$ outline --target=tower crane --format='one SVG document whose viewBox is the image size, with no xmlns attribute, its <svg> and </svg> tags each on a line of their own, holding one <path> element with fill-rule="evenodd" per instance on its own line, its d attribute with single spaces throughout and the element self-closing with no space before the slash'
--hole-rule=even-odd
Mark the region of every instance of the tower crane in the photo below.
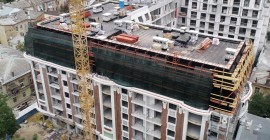
<svg viewBox="0 0 270 140">
<path fill-rule="evenodd" d="M 90 113 L 93 109 L 94 103 L 93 93 L 91 85 L 90 74 L 90 69 L 88 52 L 87 39 L 87 33 L 85 27 L 86 26 L 81 26 L 85 20 L 83 12 L 84 12 L 84 1 L 82 0 L 69 0 L 68 4 L 71 24 L 71 29 L 73 45 L 74 54 L 76 71 L 78 80 L 78 87 L 79 99 L 81 108 L 82 120 L 83 131 L 84 139 L 91 140 L 95 139 L 94 138 L 94 130 L 92 127 L 91 122 L 93 118 L 91 117 Z"/>
</svg>

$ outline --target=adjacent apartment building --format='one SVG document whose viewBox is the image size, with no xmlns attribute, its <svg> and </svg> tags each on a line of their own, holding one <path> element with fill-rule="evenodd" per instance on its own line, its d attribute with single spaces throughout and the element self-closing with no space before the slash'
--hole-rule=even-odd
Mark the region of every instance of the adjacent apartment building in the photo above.
<svg viewBox="0 0 270 140">
<path fill-rule="evenodd" d="M 269 54 L 270 52 L 270 48 L 268 47 L 267 47 L 263 49 L 259 57 L 257 65 L 254 67 L 250 80 L 252 83 L 253 89 L 254 89 L 253 93 L 262 93 L 266 95 L 266 94 L 270 94 L 270 67 L 269 62 L 270 58 Z"/>
<path fill-rule="evenodd" d="M 13 47 L 15 48 L 18 44 L 23 43 L 23 37 L 26 33 L 28 29 L 28 22 L 32 21 L 36 21 L 40 20 L 43 16 L 43 13 L 32 11 L 30 11 L 27 13 L 21 9 L 3 6 L 1 2 L 0 5 L 0 44 L 4 45 L 8 45 Z"/>
<path fill-rule="evenodd" d="M 28 107 L 29 103 L 32 99 L 34 91 L 34 87 L 32 79 L 31 68 L 29 62 L 24 58 L 23 57 L 22 53 L 16 50 L 7 47 L 3 47 L 1 44 L 0 49 L 0 92 L 5 95 L 6 95 L 8 100 L 7 101 L 8 106 L 12 108 L 14 113 L 18 112 Z"/>
<path fill-rule="evenodd" d="M 267 27 L 269 22 L 269 0 L 202 0 L 198 1 L 190 0 L 181 0 L 179 13 L 178 18 L 178 27 L 182 27 L 184 26 L 190 29 L 198 31 L 202 33 L 208 34 L 212 34 L 216 36 L 222 36 L 235 39 L 242 39 L 240 40 L 250 39 L 254 42 L 254 51 L 261 50 L 266 40 Z"/>
<path fill-rule="evenodd" d="M 177 140 L 196 139 L 200 140 L 209 139 L 233 139 L 240 123 L 244 123 L 248 105 L 248 101 L 252 93 L 251 83 L 247 81 L 254 60 L 253 53 L 253 47 L 251 42 L 228 38 L 216 38 L 212 35 L 207 35 L 185 29 L 171 28 L 147 23 L 143 24 L 128 20 L 129 16 L 122 18 L 116 15 L 117 21 L 107 19 L 108 13 L 118 3 L 110 2 L 103 2 L 104 9 L 98 13 L 93 12 L 93 6 L 86 9 L 94 14 L 86 19 L 86 25 L 91 24 L 92 26 L 88 33 L 89 58 L 92 71 L 91 78 L 95 101 L 94 110 L 91 114 L 94 119 L 92 123 L 97 140 Z M 51 119 L 55 125 L 62 126 L 70 131 L 82 134 L 82 125 L 81 107 L 79 102 L 78 83 L 75 69 L 71 35 L 69 29 L 69 14 L 47 20 L 30 27 L 25 38 L 26 53 L 24 55 L 31 63 L 31 68 L 36 93 L 38 100 L 38 110 Z M 138 7 L 129 11 L 129 15 L 133 15 L 143 7 Z M 93 22 L 92 16 L 99 16 L 100 23 Z"/>
</svg>

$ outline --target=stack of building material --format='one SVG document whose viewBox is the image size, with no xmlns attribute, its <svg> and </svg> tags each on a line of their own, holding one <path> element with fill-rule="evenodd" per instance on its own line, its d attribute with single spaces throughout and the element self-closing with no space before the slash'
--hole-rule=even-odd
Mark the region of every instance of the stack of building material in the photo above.
<svg viewBox="0 0 270 140">
<path fill-rule="evenodd" d="M 209 47 L 212 42 L 210 38 L 205 38 L 202 42 L 201 44 L 200 42 L 200 45 L 198 49 L 200 50 L 204 50 L 208 48 L 209 48 Z"/>
<path fill-rule="evenodd" d="M 91 16 L 91 12 L 90 11 L 86 11 L 81 14 L 85 17 L 83 18 L 87 18 Z"/>
<path fill-rule="evenodd" d="M 116 35 L 116 39 L 117 41 L 126 43 L 133 44 L 137 42 L 138 42 L 139 38 L 140 37 L 136 36 L 125 34 L 121 34 L 117 36 Z"/>
</svg>

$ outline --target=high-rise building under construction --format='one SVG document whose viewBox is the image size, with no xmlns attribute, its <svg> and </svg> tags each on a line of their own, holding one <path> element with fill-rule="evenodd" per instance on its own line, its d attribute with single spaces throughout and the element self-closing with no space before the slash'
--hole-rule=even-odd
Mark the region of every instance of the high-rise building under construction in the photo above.
<svg viewBox="0 0 270 140">
<path fill-rule="evenodd" d="M 95 129 L 96 138 L 101 140 L 121 140 L 157 140 L 214 139 L 232 139 L 235 135 L 241 119 L 245 117 L 252 88 L 247 79 L 250 74 L 254 59 L 252 43 L 235 39 L 217 38 L 211 35 L 203 35 L 198 32 L 184 28 L 179 29 L 155 25 L 134 22 L 128 16 L 144 7 L 127 6 L 123 9 L 117 7 L 112 10 L 117 4 L 110 2 L 105 2 L 100 5 L 95 5 L 86 9 L 84 15 L 86 19 L 82 26 L 88 29 L 88 38 L 89 58 L 92 72 L 91 81 L 95 100 L 94 111 L 89 112 L 94 119 L 92 123 Z M 73 132 L 81 133 L 83 127 L 81 123 L 82 119 L 79 98 L 74 59 L 70 29 L 71 24 L 68 13 L 58 17 L 54 17 L 30 26 L 25 38 L 26 56 L 31 62 L 32 72 L 38 101 L 39 111 L 50 118 L 55 124 L 64 127 Z M 150 15 L 144 14 L 142 19 L 149 19 Z"/>
</svg>

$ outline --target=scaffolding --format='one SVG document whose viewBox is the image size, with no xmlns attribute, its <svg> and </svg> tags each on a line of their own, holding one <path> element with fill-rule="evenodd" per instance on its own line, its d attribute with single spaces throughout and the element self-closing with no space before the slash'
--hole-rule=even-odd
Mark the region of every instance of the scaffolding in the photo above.
<svg viewBox="0 0 270 140">
<path fill-rule="evenodd" d="M 243 93 L 243 89 L 251 72 L 254 59 L 253 49 L 252 42 L 248 41 L 244 50 L 241 55 L 242 55 L 240 60 L 235 69 L 233 73 L 223 71 L 215 70 L 213 70 L 213 88 L 210 99 L 211 102 L 209 106 L 215 110 L 222 113 L 227 114 L 231 114 L 229 115 L 235 114 L 236 109 L 240 100 L 240 98 Z"/>
</svg>

